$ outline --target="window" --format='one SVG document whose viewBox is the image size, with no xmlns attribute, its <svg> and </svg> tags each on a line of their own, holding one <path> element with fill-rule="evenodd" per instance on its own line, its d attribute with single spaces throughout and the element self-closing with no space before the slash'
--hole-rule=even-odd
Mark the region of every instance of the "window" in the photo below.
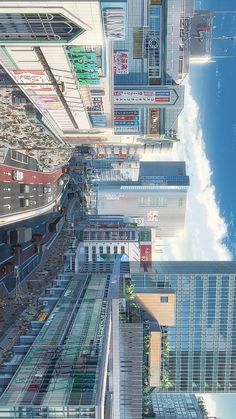
<svg viewBox="0 0 236 419">
<path fill-rule="evenodd" d="M 109 254 L 110 254 L 110 246 L 107 246 L 106 249 L 106 253 Z"/>
<path fill-rule="evenodd" d="M 58 14 L 34 13 L 0 13 L 0 39 L 5 41 L 28 42 L 42 41 L 45 42 L 56 42 L 69 41 L 84 31 L 77 25 L 62 15 Z"/>
<path fill-rule="evenodd" d="M 118 249 L 117 246 L 114 246 L 114 254 L 117 254 L 118 253 Z"/>
<path fill-rule="evenodd" d="M 121 254 L 124 254 L 125 252 L 125 246 L 121 246 Z"/>
<path fill-rule="evenodd" d="M 11 159 L 19 162 L 24 164 L 28 164 L 28 156 L 26 156 L 26 155 L 19 152 L 15 150 L 11 150 Z"/>
<path fill-rule="evenodd" d="M 162 295 L 160 299 L 161 303 L 168 303 L 168 297 L 163 296 Z"/>
<path fill-rule="evenodd" d="M 103 254 L 103 246 L 100 246 L 99 249 L 99 254 Z"/>
<path fill-rule="evenodd" d="M 89 258 L 89 251 L 88 246 L 86 246 L 84 247 L 85 255 L 85 261 L 88 262 Z"/>
</svg>

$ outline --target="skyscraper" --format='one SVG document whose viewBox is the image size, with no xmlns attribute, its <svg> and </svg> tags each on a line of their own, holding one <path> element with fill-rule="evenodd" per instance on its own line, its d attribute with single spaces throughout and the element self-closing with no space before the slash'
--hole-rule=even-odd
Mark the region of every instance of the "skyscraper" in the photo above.
<svg viewBox="0 0 236 419">
<path fill-rule="evenodd" d="M 135 273 L 131 276 L 135 284 L 135 292 L 142 304 L 146 305 L 151 315 L 158 320 L 161 315 L 162 350 L 161 361 L 162 386 L 166 391 L 177 392 L 211 393 L 236 392 L 236 262 L 157 262 L 154 270 L 143 274 Z M 171 303 L 170 298 L 172 298 L 172 308 L 175 312 L 174 321 L 168 325 L 163 316 L 163 312 L 168 311 Z"/>
</svg>

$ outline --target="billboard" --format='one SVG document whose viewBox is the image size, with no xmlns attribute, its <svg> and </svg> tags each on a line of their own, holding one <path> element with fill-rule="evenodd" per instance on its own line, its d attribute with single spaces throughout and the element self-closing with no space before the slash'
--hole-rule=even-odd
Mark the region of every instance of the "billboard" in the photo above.
<svg viewBox="0 0 236 419">
<path fill-rule="evenodd" d="M 43 70 L 12 70 L 12 73 L 17 83 L 24 85 L 26 85 L 25 87 L 27 91 L 40 93 L 43 92 L 54 92 L 54 89 L 49 80 L 46 74 Z M 45 85 L 45 84 L 49 84 L 49 85 Z"/>
<path fill-rule="evenodd" d="M 157 105 L 169 105 L 174 103 L 178 97 L 175 91 L 169 88 L 150 90 L 114 90 L 114 104 L 124 104 L 131 105 L 129 104 L 144 105 L 154 104 Z"/>
<path fill-rule="evenodd" d="M 114 74 L 127 74 L 129 73 L 128 62 L 128 51 L 114 51 L 113 56 L 113 66 Z"/>
<path fill-rule="evenodd" d="M 46 74 L 43 70 L 12 70 L 12 74 L 17 84 L 23 87 L 34 103 L 41 108 L 46 109 L 60 109 L 63 107 L 54 89 L 54 86 L 50 82 Z"/>
</svg>

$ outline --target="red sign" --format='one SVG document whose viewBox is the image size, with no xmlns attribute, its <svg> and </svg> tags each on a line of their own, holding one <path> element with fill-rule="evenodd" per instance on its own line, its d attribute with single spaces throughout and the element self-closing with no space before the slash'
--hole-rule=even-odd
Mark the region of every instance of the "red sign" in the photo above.
<svg viewBox="0 0 236 419">
<path fill-rule="evenodd" d="M 146 263 L 149 265 L 151 265 L 152 261 L 152 245 L 140 245 L 140 260 L 141 264 L 145 262 Z"/>
</svg>

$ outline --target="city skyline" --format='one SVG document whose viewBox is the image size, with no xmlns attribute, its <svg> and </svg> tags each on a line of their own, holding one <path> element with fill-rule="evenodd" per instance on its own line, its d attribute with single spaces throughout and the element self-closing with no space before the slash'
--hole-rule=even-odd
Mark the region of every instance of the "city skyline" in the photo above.
<svg viewBox="0 0 236 419">
<path fill-rule="evenodd" d="M 7 0 L 0 3 L 0 317 L 0 415 L 11 417 L 88 417 L 92 419 L 139 419 L 159 417 L 180 419 L 199 418 L 231 419 L 236 390 L 236 248 L 234 179 L 236 122 L 233 103 L 236 35 L 236 14 L 234 0 L 208 0 L 49 0 L 46 5 L 42 0 Z"/>
</svg>

